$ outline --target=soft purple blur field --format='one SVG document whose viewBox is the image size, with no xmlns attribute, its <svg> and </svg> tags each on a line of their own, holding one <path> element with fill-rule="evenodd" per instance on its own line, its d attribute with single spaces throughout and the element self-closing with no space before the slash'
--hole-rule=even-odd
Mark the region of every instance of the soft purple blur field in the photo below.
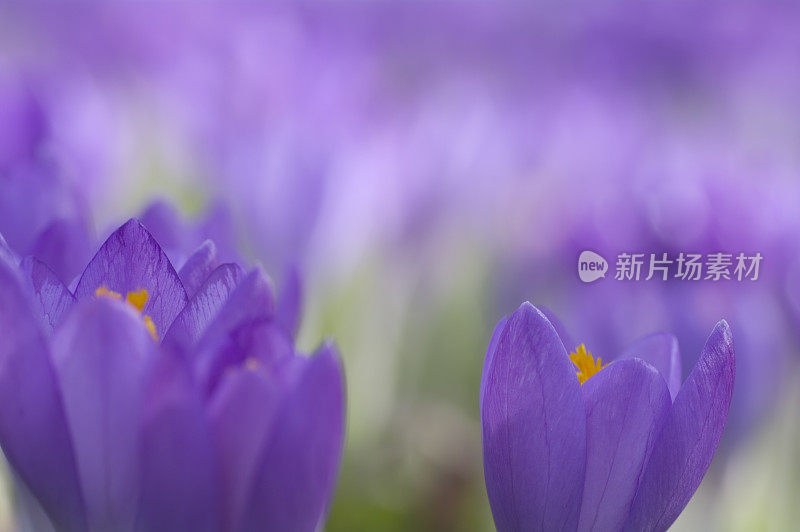
<svg viewBox="0 0 800 532">
<path fill-rule="evenodd" d="M 0 8 L 0 230 L 13 249 L 33 250 L 35 236 L 54 217 L 90 211 L 88 225 L 97 241 L 158 198 L 173 201 L 188 219 L 223 216 L 233 235 L 230 252 L 262 263 L 279 284 L 297 267 L 307 286 L 299 343 L 308 350 L 326 335 L 337 339 L 347 374 L 348 415 L 345 457 L 328 530 L 484 530 L 493 527 L 483 483 L 477 396 L 484 354 L 494 323 L 527 299 L 556 313 L 578 340 L 608 360 L 644 333 L 669 330 L 679 338 L 685 378 L 716 321 L 725 317 L 732 326 L 738 367 L 732 410 L 711 470 L 675 529 L 790 530 L 800 517 L 795 498 L 800 488 L 799 339 L 800 301 L 800 10 L 788 5 L 650 5 L 527 7 L 411 3 L 330 5 L 186 4 L 7 6 Z M 758 281 L 615 281 L 613 275 L 589 285 L 575 273 L 578 255 L 588 248 L 606 257 L 612 269 L 618 253 L 761 253 L 763 260 Z M 37 178 L 52 181 L 52 195 L 32 194 Z M 74 247 L 75 261 L 85 264 L 94 249 Z M 13 526 L 7 499 L 2 522 Z"/>
</svg>

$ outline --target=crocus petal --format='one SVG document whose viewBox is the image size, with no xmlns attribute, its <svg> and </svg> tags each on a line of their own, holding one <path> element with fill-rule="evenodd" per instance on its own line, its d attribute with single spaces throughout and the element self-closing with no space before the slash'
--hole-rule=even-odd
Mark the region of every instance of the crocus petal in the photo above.
<svg viewBox="0 0 800 532">
<path fill-rule="evenodd" d="M 621 530 L 626 521 L 637 486 L 654 444 L 669 411 L 671 401 L 665 381 L 654 367 L 639 359 L 628 359 L 615 362 L 587 380 L 582 387 L 586 408 L 586 475 L 578 530 Z"/>
<path fill-rule="evenodd" d="M 97 288 L 101 286 L 124 295 L 128 292 L 135 292 L 145 288 L 148 293 L 148 299 L 142 311 L 145 315 L 149 315 L 155 324 L 158 334 L 162 337 L 178 314 L 187 302 L 187 296 L 178 276 L 162 249 L 141 223 L 133 219 L 123 225 L 109 237 L 85 269 L 75 290 L 75 294 L 78 299 L 93 296 Z"/>
<path fill-rule="evenodd" d="M 14 522 L 16 532 L 58 532 L 55 527 L 52 521 L 42 507 L 40 503 L 25 485 L 25 483 L 15 478 L 13 482 Z"/>
<path fill-rule="evenodd" d="M 270 281 L 260 268 L 256 268 L 245 276 L 239 283 L 210 322 L 204 328 L 196 350 L 197 361 L 201 364 L 207 363 L 206 357 L 214 354 L 220 346 L 226 342 L 230 332 L 244 324 L 257 319 L 273 319 L 275 314 L 275 306 Z"/>
<path fill-rule="evenodd" d="M 42 327 L 47 333 L 51 334 L 64 315 L 71 307 L 74 302 L 74 297 L 48 266 L 35 257 L 26 257 L 20 264 L 20 269 L 33 297 L 35 314 L 37 313 Z"/>
<path fill-rule="evenodd" d="M 156 345 L 136 311 L 127 304 L 107 298 L 98 298 L 77 303 L 53 337 L 53 355 L 63 395 L 66 415 L 71 432 L 87 510 L 89 526 L 94 530 L 131 530 L 136 516 L 139 474 L 139 430 L 142 405 L 144 400 L 147 369 L 154 358 Z"/>
<path fill-rule="evenodd" d="M 293 266 L 289 269 L 284 281 L 282 288 L 277 301 L 276 316 L 276 320 L 291 337 L 295 337 L 300 319 L 301 306 L 303 289 L 300 274 L 297 268 Z"/>
<path fill-rule="evenodd" d="M 8 266 L 16 266 L 19 262 L 15 254 L 8 245 L 5 239 L 1 233 L 0 235 L 0 260 L 5 262 Z"/>
<path fill-rule="evenodd" d="M 540 307 L 541 311 L 553 326 L 561 340 L 568 353 L 575 351 L 580 344 L 581 343 L 575 341 L 568 331 L 566 327 L 556 315 L 548 308 L 544 307 L 545 308 Z"/>
<path fill-rule="evenodd" d="M 219 262 L 215 244 L 210 240 L 205 240 L 199 248 L 191 254 L 179 271 L 179 276 L 186 290 L 188 297 L 191 299 L 196 292 L 203 284 L 211 273 L 219 266 Z"/>
<path fill-rule="evenodd" d="M 577 525 L 584 480 L 586 444 L 586 424 L 583 400 L 575 370 L 557 333 L 545 316 L 529 303 L 524 303 L 510 318 L 499 339 L 486 379 L 482 409 L 484 464 L 487 490 L 497 530 L 551 530 L 574 529 Z"/>
<path fill-rule="evenodd" d="M 508 316 L 505 316 L 499 320 L 491 336 L 484 362 L 482 373 L 481 384 L 479 395 L 479 407 L 482 411 L 483 405 L 483 401 L 488 373 L 489 375 L 488 369 L 491 365 L 501 333 L 502 333 L 508 320 Z"/>
<path fill-rule="evenodd" d="M 262 318 L 244 324 L 230 333 L 225 343 L 213 346 L 217 351 L 214 355 L 207 358 L 208 362 L 198 368 L 201 372 L 196 378 L 208 395 L 212 394 L 223 374 L 232 366 L 241 365 L 247 361 L 256 362 L 271 372 L 276 371 L 294 355 L 292 340 L 283 329 L 272 320 Z"/>
<path fill-rule="evenodd" d="M 165 353 L 160 359 L 148 392 L 148 397 L 143 418 L 141 468 L 141 499 L 137 529 L 142 531 L 167 530 L 215 531 L 220 529 L 219 486 L 215 467 L 216 463 L 210 427 L 206 418 L 202 400 L 181 360 Z"/>
<path fill-rule="evenodd" d="M 240 522 L 260 454 L 265 445 L 277 412 L 279 389 L 276 384 L 270 381 L 262 369 L 243 366 L 226 372 L 210 404 L 209 415 L 219 455 L 220 464 L 224 530 L 236 530 Z"/>
<path fill-rule="evenodd" d="M 631 510 L 628 529 L 635 530 L 666 530 L 676 519 L 695 492 L 711 462 L 719 441 L 728 415 L 735 377 L 735 358 L 732 335 L 728 324 L 723 320 L 718 323 L 708 339 L 697 363 L 676 397 L 661 433 L 654 447 Z"/>
<path fill-rule="evenodd" d="M 673 334 L 665 333 L 654 333 L 638 340 L 629 346 L 616 360 L 635 358 L 640 358 L 653 366 L 660 372 L 667 384 L 672 400 L 674 400 L 681 386 L 682 368 L 678 342 L 677 338 Z"/>
<path fill-rule="evenodd" d="M 30 254 L 38 258 L 50 267 L 61 281 L 66 284 L 72 281 L 81 271 L 91 257 L 91 242 L 89 234 L 81 221 L 72 219 L 59 219 L 49 224 L 38 237 L 31 250 Z"/>
<path fill-rule="evenodd" d="M 65 530 L 85 530 L 85 518 L 79 481 L 61 396 L 45 342 L 15 272 L 0 261 L 0 328 L 3 332 L 3 340 L 0 344 L 0 444 L 7 459 L 16 473 L 35 496 L 55 523 Z"/>
<path fill-rule="evenodd" d="M 312 532 L 317 529 L 334 486 L 342 450 L 344 426 L 344 387 L 342 369 L 336 350 L 332 345 L 326 344 L 310 359 L 298 358 L 296 384 L 283 399 L 255 477 L 239 530 L 291 530 Z"/>
<path fill-rule="evenodd" d="M 202 335 L 210 323 L 215 319 L 235 288 L 241 281 L 244 276 L 243 272 L 237 264 L 223 264 L 213 271 L 174 321 L 164 339 L 165 345 L 175 346 L 184 349 L 194 344 Z"/>
</svg>

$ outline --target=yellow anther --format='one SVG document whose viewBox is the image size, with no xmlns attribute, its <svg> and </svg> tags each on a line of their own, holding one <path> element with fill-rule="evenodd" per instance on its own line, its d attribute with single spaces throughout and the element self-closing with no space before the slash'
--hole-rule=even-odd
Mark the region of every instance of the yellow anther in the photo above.
<svg viewBox="0 0 800 532">
<path fill-rule="evenodd" d="M 602 364 L 602 360 L 599 356 L 595 361 L 590 351 L 587 350 L 584 344 L 581 344 L 575 351 L 569 355 L 570 359 L 577 368 L 578 370 L 576 373 L 581 385 L 606 366 Z"/>
<path fill-rule="evenodd" d="M 108 297 L 119 300 L 121 299 L 121 294 L 117 292 L 109 290 L 106 286 L 99 286 L 95 291 L 95 297 Z"/>
<path fill-rule="evenodd" d="M 141 313 L 148 299 L 148 291 L 143 288 L 135 292 L 128 292 L 125 299 L 127 303 L 136 309 L 140 313 Z M 95 291 L 95 297 L 107 297 L 118 300 L 123 299 L 120 293 L 110 290 L 105 286 L 99 286 Z M 150 316 L 144 315 L 143 321 L 146 328 L 155 341 L 159 340 L 155 324 Z"/>
<path fill-rule="evenodd" d="M 159 340 L 154 322 L 152 321 L 151 317 L 146 315 L 144 318 L 144 323 L 146 328 L 154 340 L 157 341 Z"/>
<path fill-rule="evenodd" d="M 143 288 L 135 292 L 128 292 L 126 298 L 127 302 L 132 305 L 136 308 L 141 312 L 145 305 L 148 299 L 148 293 L 146 289 Z"/>
<path fill-rule="evenodd" d="M 261 367 L 261 362 L 257 358 L 253 357 L 248 357 L 245 361 L 244 366 L 246 370 L 253 371 L 257 370 Z"/>
</svg>

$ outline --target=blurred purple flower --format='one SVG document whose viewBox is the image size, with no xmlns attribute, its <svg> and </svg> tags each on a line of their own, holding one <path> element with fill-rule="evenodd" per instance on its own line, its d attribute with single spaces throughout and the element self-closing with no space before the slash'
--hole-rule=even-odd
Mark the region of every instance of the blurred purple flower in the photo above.
<svg viewBox="0 0 800 532">
<path fill-rule="evenodd" d="M 205 275 L 216 251 L 212 243 L 199 250 L 208 260 L 188 260 L 181 272 L 187 280 L 205 276 L 190 296 L 163 250 L 141 223 L 132 219 L 111 235 L 85 269 L 72 294 L 45 263 L 30 256 L 14 267 L 15 258 L 0 261 L 0 328 L 5 336 L 0 351 L 0 444 L 21 486 L 20 506 L 30 522 L 50 521 L 57 530 L 316 530 L 324 516 L 335 481 L 342 448 L 344 415 L 343 374 L 336 348 L 327 342 L 311 358 L 296 354 L 291 336 L 277 320 L 269 281 L 259 268 L 246 274 L 236 263 L 222 263 Z"/>
<path fill-rule="evenodd" d="M 21 255 L 33 255 L 47 263 L 64 283 L 69 283 L 90 257 L 91 245 L 85 205 L 77 187 L 73 187 L 64 179 L 63 170 L 52 149 L 50 121 L 43 96 L 35 83 L 12 69 L 0 68 L 0 184 L 0 230 L 11 248 Z"/>
<path fill-rule="evenodd" d="M 149 203 L 138 217 L 141 222 L 156 239 L 174 264 L 183 263 L 206 240 L 213 240 L 216 250 L 216 255 L 222 262 L 241 262 L 231 217 L 227 207 L 221 203 L 215 204 L 203 216 L 196 220 L 189 220 L 168 200 L 158 199 Z"/>
<path fill-rule="evenodd" d="M 556 319 L 552 321 L 528 302 L 498 323 L 488 347 L 480 391 L 485 478 L 497 530 L 666 530 L 676 519 L 697 489 L 714 455 L 728 415 L 735 377 L 735 357 L 731 333 L 726 321 L 720 321 L 710 335 L 692 372 L 681 386 L 677 341 L 673 335 L 657 334 L 643 338 L 605 366 L 581 345 L 576 347 Z"/>
</svg>

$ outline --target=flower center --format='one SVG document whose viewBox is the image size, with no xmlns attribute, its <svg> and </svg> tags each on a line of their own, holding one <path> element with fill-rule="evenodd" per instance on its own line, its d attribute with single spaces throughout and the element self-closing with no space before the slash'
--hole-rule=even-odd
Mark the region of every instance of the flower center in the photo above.
<svg viewBox="0 0 800 532">
<path fill-rule="evenodd" d="M 585 344 L 580 344 L 575 351 L 569 355 L 570 359 L 577 368 L 577 376 L 581 385 L 585 383 L 588 379 L 605 367 L 602 363 L 602 359 L 599 357 L 595 360 L 592 355 L 591 352 L 586 349 Z"/>
<path fill-rule="evenodd" d="M 127 292 L 125 301 L 134 308 L 141 314 L 149 296 L 146 289 L 142 288 L 134 292 Z M 95 291 L 95 297 L 108 297 L 114 299 L 121 300 L 122 296 L 120 293 L 110 290 L 105 286 L 99 286 Z M 158 341 L 158 337 L 155 325 L 150 316 L 144 315 L 143 317 L 144 325 L 154 340 Z"/>
</svg>

